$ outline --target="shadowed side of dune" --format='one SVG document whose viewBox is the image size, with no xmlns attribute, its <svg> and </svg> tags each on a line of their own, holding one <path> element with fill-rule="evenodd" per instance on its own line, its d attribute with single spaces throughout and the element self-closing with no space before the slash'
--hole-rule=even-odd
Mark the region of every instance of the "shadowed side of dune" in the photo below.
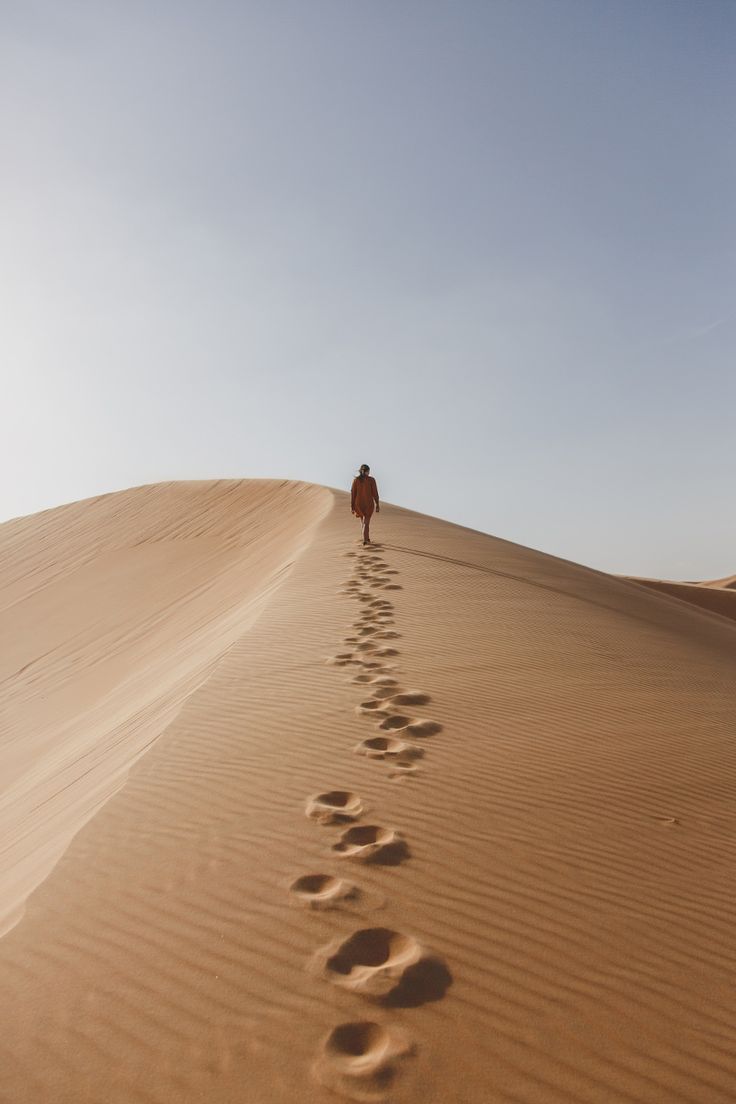
<svg viewBox="0 0 736 1104">
<path fill-rule="evenodd" d="M 124 781 L 131 764 L 153 743 L 225 650 L 246 630 L 333 502 L 329 491 L 314 486 L 270 480 L 162 484 L 143 487 L 65 506 L 0 525 L 2 652 L 0 656 L 0 833 L 4 846 L 0 868 L 0 932 L 18 919 L 27 894 L 43 879 L 80 826 Z"/>
</svg>

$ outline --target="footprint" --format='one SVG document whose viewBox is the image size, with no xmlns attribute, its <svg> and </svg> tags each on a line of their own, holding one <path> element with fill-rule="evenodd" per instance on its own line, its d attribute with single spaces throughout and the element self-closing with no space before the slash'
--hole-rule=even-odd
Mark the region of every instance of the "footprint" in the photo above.
<svg viewBox="0 0 736 1104">
<path fill-rule="evenodd" d="M 402 730 L 408 727 L 411 723 L 411 718 L 406 716 L 393 714 L 385 717 L 381 722 L 378 727 L 383 730 L 396 731 Z"/>
<path fill-rule="evenodd" d="M 367 641 L 362 641 L 357 645 L 356 650 L 364 653 L 369 652 L 375 652 L 378 654 L 383 654 L 378 651 L 378 645 L 369 640 Z"/>
<path fill-rule="evenodd" d="M 442 999 L 453 980 L 445 963 L 439 958 L 428 953 L 414 937 L 388 928 L 377 927 L 359 929 L 341 942 L 336 942 L 316 953 L 315 964 L 327 980 L 354 993 L 378 1000 L 387 1006 L 407 1008 Z"/>
<path fill-rule="evenodd" d="M 379 699 L 391 698 L 397 693 L 397 689 L 395 685 L 382 685 L 380 686 L 376 686 L 373 692 L 373 697 Z"/>
<path fill-rule="evenodd" d="M 347 791 L 335 790 L 316 795 L 308 799 L 306 807 L 306 815 L 311 819 L 323 824 L 338 824 L 357 819 L 363 812 L 362 802 L 358 795 Z"/>
<path fill-rule="evenodd" d="M 378 626 L 368 625 L 364 625 L 357 630 L 361 636 L 371 635 L 379 632 Z"/>
<path fill-rule="evenodd" d="M 423 756 L 423 750 L 394 737 L 377 736 L 365 739 L 358 744 L 355 749 L 356 753 L 379 759 L 396 759 L 402 756 L 402 762 L 409 763 L 411 759 Z"/>
<path fill-rule="evenodd" d="M 399 985 L 406 970 L 420 961 L 423 955 L 422 947 L 415 938 L 387 928 L 361 928 L 338 944 L 333 944 L 319 953 L 324 963 L 325 976 L 333 983 L 362 995 L 381 998 L 386 996 Z"/>
<path fill-rule="evenodd" d="M 331 849 L 340 857 L 363 862 L 373 862 L 386 865 L 397 865 L 409 856 L 408 846 L 396 830 L 373 825 L 351 827 L 342 833 L 339 840 Z"/>
<path fill-rule="evenodd" d="M 414 1048 L 403 1031 L 393 1026 L 389 1028 L 368 1020 L 340 1024 L 332 1030 L 323 1043 L 313 1071 L 317 1080 L 329 1090 L 359 1102 L 377 1102 L 385 1100 L 385 1093 L 396 1081 L 401 1072 L 402 1060 L 413 1054 Z"/>
<path fill-rule="evenodd" d="M 357 715 L 386 715 L 387 711 L 384 702 L 380 699 L 370 699 L 359 704 L 355 709 Z"/>
<path fill-rule="evenodd" d="M 406 735 L 416 738 L 422 738 L 431 736 L 441 732 L 443 727 L 440 723 L 430 720 L 418 720 L 412 722 L 406 726 L 405 731 Z"/>
<path fill-rule="evenodd" d="M 356 900 L 359 895 L 359 891 L 355 885 L 349 881 L 326 874 L 308 874 L 297 878 L 291 885 L 289 889 L 293 903 L 312 909 L 327 909 L 338 907 L 341 903 Z"/>
<path fill-rule="evenodd" d="M 397 649 L 390 647 L 383 647 L 375 651 L 376 656 L 387 657 L 397 656 L 401 653 Z M 373 647 L 375 648 L 375 644 Z"/>
<path fill-rule="evenodd" d="M 388 591 L 399 591 L 404 589 L 400 584 L 391 583 L 386 585 L 384 589 Z"/>
<path fill-rule="evenodd" d="M 377 632 L 377 638 L 382 639 L 397 639 L 401 637 L 400 633 L 394 630 L 384 630 L 380 631 L 376 630 L 372 630 Z"/>
<path fill-rule="evenodd" d="M 350 681 L 357 684 L 370 683 L 376 680 L 374 678 L 371 674 L 366 673 L 355 675 L 355 677 Z"/>
<path fill-rule="evenodd" d="M 417 691 L 402 692 L 391 697 L 390 704 L 396 707 L 428 704 L 431 700 L 430 695 Z M 375 654 L 381 654 L 380 652 Z"/>
</svg>

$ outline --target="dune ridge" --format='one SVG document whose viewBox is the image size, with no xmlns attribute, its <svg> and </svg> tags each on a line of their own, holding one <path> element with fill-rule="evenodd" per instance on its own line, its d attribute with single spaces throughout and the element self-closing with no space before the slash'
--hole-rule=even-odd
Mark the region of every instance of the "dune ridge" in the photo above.
<svg viewBox="0 0 736 1104">
<path fill-rule="evenodd" d="M 147 753 L 129 766 L 127 781 L 80 830 L 28 901 L 24 918 L 0 942 L 0 978 L 4 995 L 0 1041 L 0 1099 L 34 1104 L 220 1102 L 327 1104 L 334 1099 L 471 1104 L 602 1104 L 606 1101 L 727 1104 L 736 1079 L 733 910 L 735 626 L 722 617 L 584 567 L 386 504 L 374 526 L 378 547 L 360 548 L 346 494 L 285 484 L 277 497 L 254 501 L 249 523 L 272 533 L 301 498 L 305 517 L 283 537 L 293 550 L 268 561 L 293 564 L 243 630 L 215 659 Z M 236 526 L 239 501 L 250 502 L 251 484 L 223 483 L 221 505 L 198 528 Z M 256 569 L 253 595 L 269 585 Z M 182 499 L 179 524 L 190 527 Z M 32 548 L 33 519 L 24 521 Z"/>
</svg>

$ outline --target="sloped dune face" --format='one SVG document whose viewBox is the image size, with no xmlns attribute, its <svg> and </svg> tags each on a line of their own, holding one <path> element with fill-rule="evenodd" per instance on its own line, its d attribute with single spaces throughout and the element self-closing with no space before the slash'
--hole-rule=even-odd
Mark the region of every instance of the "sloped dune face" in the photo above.
<svg viewBox="0 0 736 1104">
<path fill-rule="evenodd" d="M 641 578 L 631 580 L 665 595 L 687 602 L 713 613 L 736 620 L 736 591 L 732 578 L 715 582 L 693 584 Z"/>
<path fill-rule="evenodd" d="M 23 756 L 2 813 L 21 859 L 60 841 L 57 865 L 41 867 L 22 919 L 0 941 L 0 1099 L 35 1104 L 236 1104 L 327 1104 L 341 1100 L 399 1104 L 663 1104 L 733 1104 L 736 993 L 729 970 L 736 954 L 734 907 L 736 626 L 724 618 L 652 590 L 385 503 L 372 522 L 373 547 L 362 547 L 346 494 L 298 485 L 225 483 L 150 489 L 70 507 L 52 552 L 46 552 L 46 515 L 13 524 L 15 573 L 5 615 L 26 604 L 14 623 L 4 755 Z M 120 520 L 137 536 L 121 546 L 104 544 Z M 79 816 L 85 768 L 96 781 Z M 74 569 L 63 569 L 69 547 L 77 548 Z M 94 604 L 82 599 L 97 579 Z"/>
<path fill-rule="evenodd" d="M 0 657 L 0 837 L 0 931 L 17 919 L 28 892 L 44 877 L 82 823 L 123 783 L 130 765 L 154 742 L 219 657 L 248 627 L 319 519 L 331 507 L 331 495 L 322 489 L 273 481 L 223 482 L 148 486 L 62 507 L 0 526 L 0 616 L 3 630 Z"/>
</svg>

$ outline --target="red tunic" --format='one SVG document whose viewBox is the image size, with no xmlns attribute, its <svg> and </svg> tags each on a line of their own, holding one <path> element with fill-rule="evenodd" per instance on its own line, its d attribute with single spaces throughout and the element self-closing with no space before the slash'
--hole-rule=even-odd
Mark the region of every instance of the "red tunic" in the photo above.
<svg viewBox="0 0 736 1104">
<path fill-rule="evenodd" d="M 351 509 L 360 517 L 370 517 L 379 501 L 378 489 L 375 479 L 368 475 L 362 480 L 357 476 L 353 481 L 351 492 Z"/>
</svg>

